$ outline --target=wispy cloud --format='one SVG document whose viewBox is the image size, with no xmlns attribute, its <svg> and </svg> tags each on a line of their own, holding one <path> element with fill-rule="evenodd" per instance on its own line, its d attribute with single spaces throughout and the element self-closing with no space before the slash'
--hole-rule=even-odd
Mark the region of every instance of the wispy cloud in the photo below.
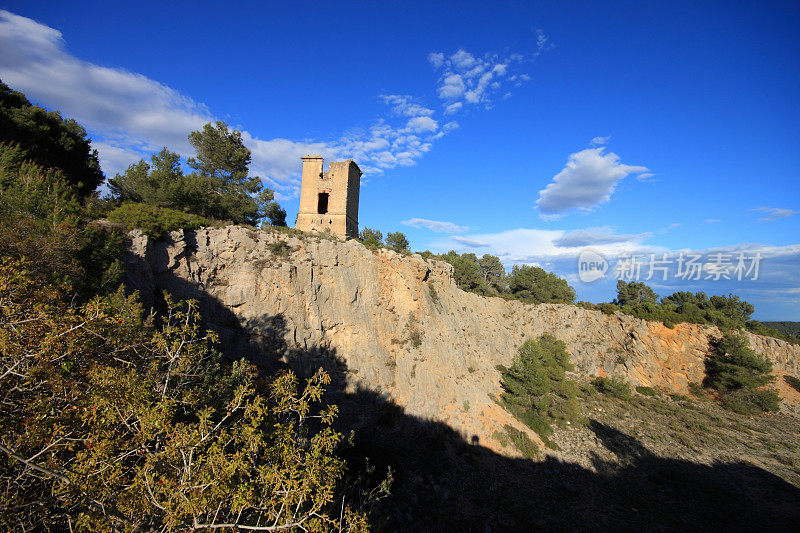
<svg viewBox="0 0 800 533">
<path fill-rule="evenodd" d="M 108 176 L 122 170 L 129 164 L 166 146 L 185 157 L 193 154 L 187 138 L 188 133 L 217 118 L 209 108 L 174 89 L 142 75 L 122 69 L 100 66 L 80 59 L 70 54 L 60 31 L 30 19 L 0 10 L 0 77 L 12 88 L 22 91 L 30 98 L 75 119 L 88 129 L 100 154 L 102 168 Z M 286 195 L 295 195 L 298 189 L 299 157 L 306 153 L 319 153 L 327 158 L 354 157 L 366 174 L 377 174 L 395 167 L 413 165 L 432 148 L 433 143 L 458 127 L 458 123 L 441 121 L 433 117 L 434 111 L 407 95 L 385 94 L 379 97 L 392 109 L 386 116 L 375 120 L 372 126 L 363 130 L 346 132 L 338 138 L 325 140 L 262 139 L 252 132 L 243 131 L 243 140 L 252 152 L 252 172 Z"/>
<path fill-rule="evenodd" d="M 579 247 L 631 242 L 640 242 L 653 236 L 653 232 L 648 232 L 637 234 L 616 234 L 614 228 L 608 226 L 581 229 L 570 231 L 553 240 L 553 244 L 558 247 Z"/>
<path fill-rule="evenodd" d="M 598 137 L 593 138 L 590 142 L 591 145 L 598 146 L 606 145 L 609 141 L 611 137 L 609 136 L 602 137 L 598 136 Z"/>
<path fill-rule="evenodd" d="M 537 49 L 529 58 L 517 53 L 504 56 L 493 54 L 477 56 L 463 49 L 449 55 L 439 52 L 429 53 L 428 61 L 436 70 L 441 72 L 437 87 L 438 96 L 443 102 L 444 114 L 453 114 L 463 110 L 470 105 L 481 105 L 486 108 L 490 108 L 495 94 L 502 94 L 504 99 L 510 96 L 509 87 L 518 87 L 531 79 L 529 74 L 522 72 L 516 72 L 523 63 L 536 57 L 544 50 L 552 47 L 544 33 L 539 30 L 537 34 Z"/>
<path fill-rule="evenodd" d="M 543 263 L 560 258 L 575 258 L 582 248 L 587 246 L 604 254 L 614 255 L 633 252 L 637 250 L 659 251 L 663 248 L 644 244 L 653 234 L 649 232 L 638 234 L 616 234 L 613 228 L 605 226 L 572 230 L 547 230 L 527 228 L 521 228 L 492 233 L 482 233 L 453 236 L 431 243 L 432 248 L 438 251 L 453 249 L 464 252 L 474 248 L 483 248 L 499 256 L 504 263 Z"/>
<path fill-rule="evenodd" d="M 450 238 L 454 242 L 465 246 L 471 248 L 491 247 L 493 244 L 478 239 L 465 237 L 454 236 Z"/>
<path fill-rule="evenodd" d="M 434 111 L 415 101 L 413 97 L 409 95 L 384 94 L 379 97 L 386 103 L 393 106 L 392 110 L 396 115 L 414 117 L 433 115 Z"/>
<path fill-rule="evenodd" d="M 428 229 L 435 232 L 442 233 L 447 233 L 451 234 L 456 233 L 462 233 L 470 228 L 466 226 L 460 226 L 451 222 L 433 220 L 418 218 L 413 218 L 411 219 L 401 221 L 401 224 L 411 227 Z"/>
<path fill-rule="evenodd" d="M 752 209 L 752 211 L 761 212 L 765 214 L 759 221 L 762 222 L 778 220 L 800 214 L 800 211 L 785 208 L 767 207 L 759 207 Z"/>
<path fill-rule="evenodd" d="M 544 189 L 540 191 L 536 204 L 544 219 L 556 219 L 562 217 L 566 212 L 574 209 L 589 210 L 610 200 L 611 195 L 619 181 L 632 174 L 640 174 L 649 171 L 645 166 L 634 166 L 621 163 L 618 155 L 612 152 L 604 153 L 605 147 L 587 149 L 571 154 L 564 169 L 554 176 L 552 182 Z"/>
</svg>

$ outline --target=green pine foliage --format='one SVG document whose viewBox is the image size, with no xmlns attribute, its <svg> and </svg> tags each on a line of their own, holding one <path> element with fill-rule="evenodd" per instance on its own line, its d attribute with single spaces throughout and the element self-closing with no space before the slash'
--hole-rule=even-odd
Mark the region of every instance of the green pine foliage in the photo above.
<svg viewBox="0 0 800 533">
<path fill-rule="evenodd" d="M 784 381 L 788 384 L 794 389 L 798 392 L 800 392 L 800 379 L 790 375 L 784 375 Z"/>
<path fill-rule="evenodd" d="M 359 240 L 363 244 L 369 248 L 374 249 L 384 246 L 382 232 L 378 230 L 367 227 L 364 227 L 359 234 Z"/>
<path fill-rule="evenodd" d="M 774 337 L 795 344 L 800 343 L 800 339 L 789 331 L 779 331 L 750 318 L 755 310 L 753 305 L 740 299 L 737 295 L 714 295 L 710 297 L 704 292 L 695 293 L 682 291 L 660 298 L 649 286 L 641 282 L 619 280 L 617 284 L 617 296 L 612 303 L 593 304 L 586 302 L 579 303 L 582 307 L 599 310 L 606 314 L 621 312 L 645 320 L 662 322 L 666 326 L 671 328 L 680 323 L 708 324 L 715 325 L 722 329 L 746 329 L 756 334 Z"/>
<path fill-rule="evenodd" d="M 559 277 L 538 267 L 523 265 L 514 267 L 508 275 L 498 257 L 485 253 L 480 259 L 473 253 L 459 254 L 453 250 L 438 256 L 429 252 L 422 252 L 423 257 L 443 260 L 453 266 L 453 276 L 457 286 L 463 290 L 487 296 L 499 296 L 535 304 L 542 303 L 572 303 L 575 299 L 575 292 L 565 279 Z"/>
<path fill-rule="evenodd" d="M 578 388 L 574 382 L 567 379 L 566 372 L 573 370 L 565 344 L 548 333 L 536 339 L 529 339 L 522 345 L 509 368 L 501 367 L 503 393 L 501 399 L 502 405 L 517 418 L 539 434 L 548 446 L 552 446 L 547 437 L 552 434 L 551 423 L 577 420 L 579 416 L 579 405 L 577 399 Z"/>
<path fill-rule="evenodd" d="M 387 234 L 386 241 L 386 245 L 393 250 L 399 253 L 408 253 L 410 244 L 407 238 L 403 233 L 399 232 L 391 232 Z"/>
<path fill-rule="evenodd" d="M 244 146 L 240 132 L 229 130 L 226 123 L 218 121 L 214 124 L 206 124 L 202 130 L 191 132 L 189 139 L 196 152 L 196 157 L 189 158 L 187 164 L 195 171 L 188 174 L 184 173 L 179 155 L 166 148 L 151 157 L 149 163 L 143 160 L 131 165 L 122 173 L 109 180 L 109 188 L 118 203 L 141 203 L 156 207 L 186 212 L 208 220 L 227 221 L 236 224 L 256 225 L 260 219 L 274 226 L 286 226 L 286 213 L 274 199 L 274 191 L 263 187 L 260 178 L 249 175 L 250 151 Z"/>
<path fill-rule="evenodd" d="M 127 230 L 139 228 L 147 235 L 157 239 L 172 231 L 179 229 L 195 229 L 208 224 L 207 220 L 196 215 L 163 207 L 159 207 L 142 203 L 123 203 L 121 206 L 111 211 L 107 216 L 110 221 L 124 226 Z"/>
<path fill-rule="evenodd" d="M 56 111 L 48 111 L 42 107 L 32 104 L 22 93 L 12 90 L 0 80 L 0 142 L 17 146 L 22 153 L 22 159 L 38 167 L 46 169 L 57 169 L 61 174 L 65 183 L 71 187 L 75 196 L 80 199 L 89 197 L 104 180 L 96 150 L 91 149 L 91 140 L 87 138 L 85 130 L 74 120 L 64 118 Z"/>
<path fill-rule="evenodd" d="M 65 283 L 71 286 L 79 300 L 88 299 L 98 293 L 106 293 L 115 289 L 121 275 L 122 267 L 120 259 L 124 252 L 123 237 L 119 231 L 91 223 L 91 209 L 81 204 L 80 198 L 59 169 L 46 169 L 27 159 L 27 152 L 18 145 L 0 144 L 0 256 L 7 258 L 26 258 L 30 260 L 29 268 L 53 283 Z"/>
<path fill-rule="evenodd" d="M 756 355 L 743 335 L 726 333 L 722 337 L 714 341 L 709 354 L 706 359 L 706 374 L 705 385 L 718 391 L 724 404 L 736 412 L 749 413 L 778 410 L 780 398 L 775 390 L 763 388 L 773 381 L 771 362 Z"/>
<path fill-rule="evenodd" d="M 524 265 L 520 266 L 514 265 L 508 283 L 510 292 L 515 298 L 532 303 L 573 303 L 575 299 L 575 290 L 569 286 L 566 280 L 551 272 L 547 272 L 539 267 Z"/>
<path fill-rule="evenodd" d="M 606 395 L 624 400 L 629 400 L 632 396 L 632 387 L 623 379 L 614 375 L 611 378 L 600 376 L 591 380 L 591 385 L 599 392 Z M 647 394 L 650 392 L 645 390 L 642 394 Z"/>
</svg>

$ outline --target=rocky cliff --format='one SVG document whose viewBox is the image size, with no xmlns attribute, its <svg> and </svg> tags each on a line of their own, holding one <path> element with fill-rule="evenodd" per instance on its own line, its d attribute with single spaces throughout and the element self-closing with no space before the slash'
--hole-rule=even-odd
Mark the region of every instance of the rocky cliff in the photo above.
<svg viewBox="0 0 800 533">
<path fill-rule="evenodd" d="M 623 315 L 612 316 L 570 305 L 531 305 L 468 293 L 456 288 L 449 264 L 383 250 L 373 251 L 354 241 L 343 242 L 314 237 L 232 226 L 174 233 L 159 242 L 132 231 L 126 265 L 126 285 L 139 290 L 146 305 L 155 303 L 161 289 L 181 298 L 199 298 L 209 323 L 235 351 L 268 366 L 279 359 L 306 370 L 324 360 L 340 369 L 343 390 L 367 389 L 402 406 L 407 413 L 426 419 L 445 422 L 467 439 L 478 439 L 484 445 L 501 452 L 494 435 L 507 424 L 527 431 L 492 400 L 500 393 L 498 365 L 508 365 L 523 340 L 547 332 L 566 342 L 577 372 L 590 375 L 619 375 L 636 385 L 650 385 L 685 394 L 689 384 L 704 379 L 704 359 L 710 339 L 720 334 L 714 327 L 680 324 L 673 329 Z M 749 335 L 752 348 L 774 362 L 775 374 L 800 376 L 800 348 L 776 339 Z M 800 403 L 800 395 L 780 379 L 776 382 L 787 405 Z"/>
</svg>

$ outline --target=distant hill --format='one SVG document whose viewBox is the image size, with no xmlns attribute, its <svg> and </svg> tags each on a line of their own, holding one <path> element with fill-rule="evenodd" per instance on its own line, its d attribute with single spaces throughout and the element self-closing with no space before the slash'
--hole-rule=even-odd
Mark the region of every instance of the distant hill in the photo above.
<svg viewBox="0 0 800 533">
<path fill-rule="evenodd" d="M 768 327 L 789 335 L 800 336 L 800 322 L 796 321 L 765 321 L 761 323 Z"/>
</svg>

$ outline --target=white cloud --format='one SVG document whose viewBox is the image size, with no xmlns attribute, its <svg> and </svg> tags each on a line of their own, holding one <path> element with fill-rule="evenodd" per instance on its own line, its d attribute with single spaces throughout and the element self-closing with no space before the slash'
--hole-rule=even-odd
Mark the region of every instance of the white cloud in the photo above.
<svg viewBox="0 0 800 533">
<path fill-rule="evenodd" d="M 444 53 L 431 53 L 427 56 L 429 61 L 435 68 L 439 68 L 444 62 Z"/>
<path fill-rule="evenodd" d="M 709 219 L 705 219 L 703 223 L 704 224 L 713 224 L 720 223 L 721 221 L 721 219 L 715 219 L 711 218 Z"/>
<path fill-rule="evenodd" d="M 518 53 L 504 57 L 488 54 L 479 57 L 461 49 L 448 56 L 441 52 L 429 54 L 429 61 L 434 68 L 443 70 L 437 86 L 437 93 L 444 102 L 445 114 L 455 113 L 463 109 L 466 104 L 475 105 L 479 104 L 488 109 L 492 107 L 492 98 L 495 93 L 503 94 L 504 99 L 511 95 L 507 90 L 502 90 L 503 86 L 508 84 L 519 86 L 532 78 L 526 73 L 509 75 L 509 69 L 520 65 L 526 58 Z M 548 47 L 547 39 L 540 31 L 537 42 L 537 50 L 531 57 L 535 57 L 544 49 Z"/>
<path fill-rule="evenodd" d="M 140 75 L 123 70 L 102 67 L 76 59 L 64 50 L 64 41 L 60 32 L 29 19 L 0 10 L 0 74 L 6 84 L 25 93 L 31 99 L 42 102 L 75 118 L 91 130 L 105 132 L 117 150 L 105 156 L 107 161 L 120 160 L 119 150 L 124 146 L 130 147 L 135 151 L 154 151 L 166 145 L 182 153 L 190 151 L 186 133 L 213 119 L 209 111 L 171 88 Z"/>
<path fill-rule="evenodd" d="M 454 102 L 454 103 L 447 105 L 444 112 L 446 114 L 453 114 L 457 112 L 463 107 L 463 103 L 461 102 Z"/>
<path fill-rule="evenodd" d="M 451 240 L 457 243 L 464 245 L 468 248 L 485 247 L 490 247 L 491 245 L 490 243 L 482 241 L 478 239 L 463 237 L 453 236 L 455 237 L 451 237 Z"/>
<path fill-rule="evenodd" d="M 452 63 L 453 67 L 462 70 L 466 70 L 470 69 L 474 67 L 478 64 L 478 60 L 471 54 L 461 49 L 454 54 L 450 57 L 450 62 Z"/>
<path fill-rule="evenodd" d="M 458 74 L 450 74 L 444 77 L 438 89 L 439 98 L 450 100 L 461 97 L 465 92 L 466 88 L 463 77 Z"/>
<path fill-rule="evenodd" d="M 398 115 L 414 117 L 419 116 L 428 116 L 433 115 L 434 111 L 414 101 L 413 97 L 409 95 L 381 95 L 380 97 L 384 102 L 393 106 L 393 112 Z"/>
<path fill-rule="evenodd" d="M 761 222 L 778 220 L 800 214 L 800 211 L 785 208 L 765 207 L 758 207 L 751 210 L 765 213 L 765 216 L 759 219 Z"/>
<path fill-rule="evenodd" d="M 0 78 L 11 87 L 24 93 L 31 99 L 75 119 L 87 128 L 99 153 L 103 170 L 109 176 L 126 168 L 129 164 L 166 146 L 185 157 L 194 154 L 187 138 L 188 133 L 217 118 L 208 108 L 172 88 L 137 73 L 92 64 L 68 54 L 61 32 L 33 20 L 0 10 Z M 354 157 L 365 174 L 374 174 L 399 166 L 411 166 L 432 148 L 432 142 L 458 127 L 454 121 L 441 128 L 431 116 L 434 112 L 407 95 L 386 94 L 380 98 L 391 107 L 393 116 L 409 118 L 395 124 L 380 118 L 367 130 L 347 132 L 339 138 L 323 141 L 282 139 L 265 140 L 248 131 L 242 131 L 244 142 L 252 152 L 251 173 L 260 176 L 283 197 L 297 195 L 299 184 L 300 156 L 306 153 L 319 153 L 328 159 Z M 428 59 L 435 65 L 435 54 Z"/>
<path fill-rule="evenodd" d="M 598 146 L 602 145 L 606 145 L 609 141 L 611 137 L 609 136 L 601 137 L 599 136 L 594 138 L 590 141 L 591 146 L 592 145 Z"/>
<path fill-rule="evenodd" d="M 617 235 L 613 228 L 602 227 L 571 230 L 548 230 L 521 228 L 493 233 L 471 234 L 445 237 L 430 243 L 430 249 L 437 252 L 445 252 L 452 249 L 460 253 L 471 252 L 478 254 L 488 253 L 498 256 L 508 269 L 515 264 L 536 265 L 564 277 L 579 290 L 579 298 L 595 301 L 608 301 L 613 298 L 617 277 L 615 273 L 621 259 L 635 257 L 640 265 L 639 279 L 653 286 L 659 294 L 665 295 L 678 291 L 703 291 L 709 294 L 737 294 L 755 305 L 757 310 L 766 305 L 773 309 L 772 313 L 796 314 L 800 300 L 800 245 L 772 246 L 767 244 L 747 243 L 715 248 L 695 249 L 673 249 L 647 244 L 648 238 L 661 230 L 637 234 Z M 700 265 L 714 263 L 719 254 L 736 265 L 743 253 L 746 269 L 751 266 L 757 254 L 761 256 L 757 280 L 752 280 L 753 272 L 739 280 L 726 269 L 712 266 L 702 268 L 700 280 L 682 278 L 677 274 L 678 257 L 681 252 L 685 257 L 698 256 Z M 586 250 L 585 246 L 601 255 L 609 262 L 609 271 L 604 279 L 588 286 L 580 283 L 577 275 L 579 253 Z M 658 261 L 667 253 L 668 268 L 667 279 L 662 281 L 661 272 L 656 271 L 654 279 L 648 280 L 650 254 Z M 728 273 L 731 279 L 714 280 L 715 272 Z"/>
<path fill-rule="evenodd" d="M 438 124 L 436 120 L 426 116 L 413 117 L 408 121 L 407 126 L 408 129 L 417 133 L 434 132 L 438 129 Z"/>
<path fill-rule="evenodd" d="M 588 210 L 598 205 L 608 202 L 618 182 L 630 175 L 649 171 L 646 167 L 626 165 L 620 162 L 619 156 L 612 152 L 604 154 L 604 147 L 587 149 L 571 154 L 564 169 L 557 174 L 546 188 L 540 191 L 536 205 L 544 217 L 552 219 L 561 217 L 567 211 L 574 209 Z"/>
<path fill-rule="evenodd" d="M 413 218 L 407 220 L 401 221 L 401 224 L 411 227 L 420 228 L 425 228 L 435 232 L 452 234 L 453 233 L 460 233 L 470 229 L 465 226 L 460 226 L 450 222 L 440 221 L 418 218 Z"/>
<path fill-rule="evenodd" d="M 613 227 L 606 226 L 594 227 L 570 231 L 553 240 L 553 244 L 558 247 L 575 247 L 594 246 L 610 244 L 636 242 L 640 242 L 653 236 L 653 233 L 648 232 L 637 234 L 616 234 Z"/>
<path fill-rule="evenodd" d="M 553 45 L 549 41 L 549 40 L 541 29 L 537 29 L 537 52 L 540 52 L 544 50 L 553 48 Z"/>
<path fill-rule="evenodd" d="M 548 230 L 521 228 L 494 233 L 472 234 L 460 236 L 452 236 L 447 239 L 433 242 L 431 246 L 434 250 L 445 251 L 452 249 L 463 252 L 478 247 L 496 255 L 505 263 L 545 263 L 552 260 L 575 259 L 583 247 L 590 246 L 594 250 L 608 256 L 634 252 L 639 250 L 658 251 L 663 248 L 642 245 L 653 234 L 647 233 L 631 235 L 618 235 L 613 232 L 613 228 L 601 227 L 572 230 Z"/>
</svg>

